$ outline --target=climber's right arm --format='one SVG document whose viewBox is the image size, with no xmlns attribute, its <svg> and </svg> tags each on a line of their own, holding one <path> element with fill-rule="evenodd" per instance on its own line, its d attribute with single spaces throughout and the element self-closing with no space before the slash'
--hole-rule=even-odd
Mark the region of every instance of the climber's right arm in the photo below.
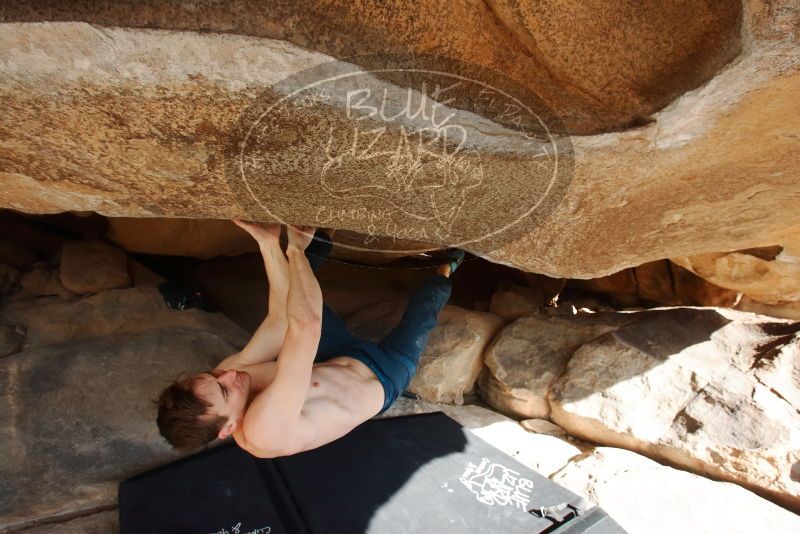
<svg viewBox="0 0 800 534">
<path fill-rule="evenodd" d="M 286 257 L 280 247 L 280 224 L 265 225 L 256 223 L 234 220 L 236 224 L 250 233 L 258 243 L 263 259 L 269 284 L 268 303 L 268 314 L 245 347 L 239 352 L 230 356 L 218 365 L 217 369 L 227 369 L 275 360 L 284 342 L 288 326 L 286 305 L 289 286 L 289 266 Z"/>
</svg>

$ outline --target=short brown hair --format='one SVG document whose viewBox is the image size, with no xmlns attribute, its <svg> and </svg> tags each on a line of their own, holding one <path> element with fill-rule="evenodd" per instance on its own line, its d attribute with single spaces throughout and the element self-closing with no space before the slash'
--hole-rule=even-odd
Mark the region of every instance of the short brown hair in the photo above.
<svg viewBox="0 0 800 534">
<path fill-rule="evenodd" d="M 188 451 L 196 449 L 214 440 L 228 419 L 219 415 L 209 418 L 204 418 L 212 404 L 194 394 L 192 387 L 197 377 L 182 378 L 179 376 L 163 391 L 156 402 L 158 407 L 157 424 L 161 435 L 176 449 L 183 451 Z"/>
</svg>

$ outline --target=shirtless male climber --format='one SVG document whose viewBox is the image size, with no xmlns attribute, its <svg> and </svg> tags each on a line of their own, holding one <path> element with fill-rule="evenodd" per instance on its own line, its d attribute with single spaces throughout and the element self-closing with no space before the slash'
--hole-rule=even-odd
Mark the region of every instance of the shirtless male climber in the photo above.
<svg viewBox="0 0 800 534">
<path fill-rule="evenodd" d="M 448 299 L 451 291 L 450 274 L 463 260 L 464 252 L 455 249 L 450 263 L 440 266 L 423 287 L 412 296 L 399 324 L 379 343 L 357 338 L 349 332 L 343 321 L 323 302 L 320 288 L 314 273 L 330 252 L 332 244 L 331 236 L 312 227 L 287 227 L 288 243 L 285 256 L 279 244 L 280 224 L 267 225 L 235 220 L 236 224 L 248 232 L 259 243 L 269 282 L 268 315 L 243 350 L 226 358 L 213 370 L 175 381 L 164 390 L 158 401 L 157 424 L 162 435 L 178 450 L 193 450 L 217 438 L 224 439 L 231 435 L 240 447 L 257 457 L 287 456 L 321 446 L 342 437 L 363 422 L 388 409 L 410 382 L 430 332 L 437 323 L 437 315 Z"/>
</svg>

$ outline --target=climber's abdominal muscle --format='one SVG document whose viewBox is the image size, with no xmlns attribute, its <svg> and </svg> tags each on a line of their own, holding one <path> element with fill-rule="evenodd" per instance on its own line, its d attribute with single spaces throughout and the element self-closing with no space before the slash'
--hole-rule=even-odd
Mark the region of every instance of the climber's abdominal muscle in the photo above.
<svg viewBox="0 0 800 534">
<path fill-rule="evenodd" d="M 345 435 L 355 427 L 379 413 L 385 400 L 383 387 L 372 370 L 359 360 L 345 356 L 338 356 L 313 365 L 310 381 L 302 411 L 302 415 L 305 425 L 313 428 L 309 441 L 304 441 L 303 447 L 293 453 L 318 447 Z M 269 386 L 275 374 L 277 362 L 265 362 L 259 364 L 241 367 L 251 375 L 250 388 L 250 399 Z M 240 427 L 232 436 L 241 447 L 255 454 L 259 455 L 246 440 Z"/>
</svg>

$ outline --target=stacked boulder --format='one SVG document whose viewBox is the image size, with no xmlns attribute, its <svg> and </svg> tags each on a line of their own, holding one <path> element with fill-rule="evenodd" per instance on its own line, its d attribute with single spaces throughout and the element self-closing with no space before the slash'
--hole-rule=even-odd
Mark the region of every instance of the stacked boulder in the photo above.
<svg viewBox="0 0 800 534">
<path fill-rule="evenodd" d="M 579 314 L 572 316 L 529 315 L 509 324 L 495 337 L 485 353 L 485 369 L 479 381 L 481 395 L 492 407 L 520 418 L 548 418 L 581 439 L 633 450 L 662 462 L 720 480 L 728 480 L 749 488 L 793 510 L 800 509 L 800 324 L 719 308 L 677 308 L 630 312 Z"/>
</svg>

